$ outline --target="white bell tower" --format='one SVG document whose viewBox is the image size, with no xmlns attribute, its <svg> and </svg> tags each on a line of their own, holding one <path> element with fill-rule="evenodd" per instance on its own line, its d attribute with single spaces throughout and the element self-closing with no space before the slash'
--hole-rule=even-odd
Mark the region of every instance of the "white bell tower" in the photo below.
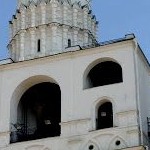
<svg viewBox="0 0 150 150">
<path fill-rule="evenodd" d="M 18 9 L 10 22 L 10 30 L 11 32 L 10 37 L 10 41 L 8 46 L 10 53 L 11 58 L 15 61 L 20 61 L 32 59 L 65 52 L 70 50 L 71 47 L 79 46 L 82 49 L 93 46 L 93 45 L 97 44 L 96 39 L 97 22 L 95 17 L 90 9 L 89 5 L 90 1 L 88 0 L 47 0 L 18 0 Z"/>
</svg>

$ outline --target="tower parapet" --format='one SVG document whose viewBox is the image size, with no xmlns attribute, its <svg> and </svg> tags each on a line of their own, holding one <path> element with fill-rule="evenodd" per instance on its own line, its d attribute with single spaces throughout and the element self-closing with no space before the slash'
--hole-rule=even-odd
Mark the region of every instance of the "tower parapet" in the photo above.
<svg viewBox="0 0 150 150">
<path fill-rule="evenodd" d="M 78 45 L 81 47 L 96 44 L 96 38 L 97 22 L 95 16 L 93 16 L 92 11 L 90 11 L 89 7 L 85 1 L 81 1 L 82 3 L 78 0 L 71 0 L 73 1 L 65 0 L 60 1 L 58 0 L 40 0 L 42 1 L 36 0 L 31 1 L 27 0 L 19 0 L 18 3 L 18 9 L 10 22 L 10 31 L 11 29 L 10 41 L 8 47 L 10 52 L 11 58 L 15 61 L 20 61 L 37 58 L 37 57 L 41 57 L 53 54 L 61 53 L 68 50 L 65 48 Z"/>
</svg>

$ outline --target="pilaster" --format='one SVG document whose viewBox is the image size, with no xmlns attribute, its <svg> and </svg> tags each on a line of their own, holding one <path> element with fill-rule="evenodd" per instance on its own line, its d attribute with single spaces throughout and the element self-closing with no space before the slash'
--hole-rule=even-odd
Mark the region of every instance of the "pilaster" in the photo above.
<svg viewBox="0 0 150 150">
<path fill-rule="evenodd" d="M 10 41 L 13 37 L 13 25 L 11 21 L 9 23 L 9 33 L 10 37 L 9 35 L 9 39 Z"/>
<path fill-rule="evenodd" d="M 74 45 L 78 45 L 78 35 L 79 29 L 74 27 L 73 30 L 73 37 Z"/>
<path fill-rule="evenodd" d="M 15 36 L 16 32 L 16 19 L 13 19 L 13 36 Z"/>
<path fill-rule="evenodd" d="M 22 32 L 21 30 L 20 37 L 20 55 L 19 60 L 22 60 L 20 61 L 24 60 L 24 56 L 25 46 L 25 33 L 26 31 L 24 29 Z"/>
<path fill-rule="evenodd" d="M 91 18 L 92 18 L 91 14 L 88 14 L 88 20 L 87 18 L 88 24 L 88 30 L 91 31 L 91 25 L 92 23 Z"/>
<path fill-rule="evenodd" d="M 16 40 L 16 60 L 18 61 L 19 60 L 20 50 L 20 44 L 19 35 L 18 34 L 15 36 Z"/>
<path fill-rule="evenodd" d="M 30 34 L 31 48 L 31 56 L 34 56 L 36 52 L 36 39 L 35 28 L 30 28 L 29 30 Z"/>
<path fill-rule="evenodd" d="M 38 28 L 40 29 L 41 37 L 41 49 L 43 56 L 45 54 L 46 50 L 46 25 L 42 25 Z"/>
<path fill-rule="evenodd" d="M 52 32 L 51 25 L 48 25 L 46 31 L 46 36 L 47 34 L 46 39 L 46 43 L 47 41 L 46 46 L 46 53 L 47 55 L 51 54 L 52 50 Z"/>
<path fill-rule="evenodd" d="M 78 10 L 75 8 L 73 8 L 73 26 L 77 26 L 77 16 Z"/>
<path fill-rule="evenodd" d="M 41 24 L 45 24 L 46 22 L 46 5 L 44 1 L 42 1 L 40 5 L 41 11 Z"/>
<path fill-rule="evenodd" d="M 52 24 L 51 24 L 52 38 L 52 53 L 56 53 L 57 49 L 57 32 L 58 24 L 54 23 Z"/>
<path fill-rule="evenodd" d="M 21 29 L 25 29 L 25 20 L 26 16 L 25 11 L 23 8 L 21 11 Z"/>
<path fill-rule="evenodd" d="M 18 32 L 20 29 L 20 16 L 21 16 L 19 11 L 17 11 L 16 18 L 17 18 L 16 21 L 17 26 L 16 29 L 17 27 L 16 31 Z"/>
<path fill-rule="evenodd" d="M 84 32 L 84 45 L 83 43 L 84 46 L 88 45 L 88 31 L 86 30 L 82 32 Z"/>
<path fill-rule="evenodd" d="M 36 15 L 35 9 L 36 9 L 35 5 L 33 5 L 30 7 L 31 15 L 31 27 L 35 27 L 35 22 L 36 18 L 35 14 Z"/>
<path fill-rule="evenodd" d="M 63 25 L 63 49 L 65 49 L 68 45 L 67 41 L 68 43 L 68 34 L 69 26 L 67 26 Z"/>
<path fill-rule="evenodd" d="M 84 27 L 82 28 L 87 29 L 88 29 L 88 9 L 85 7 L 83 11 L 83 25 Z"/>
<path fill-rule="evenodd" d="M 16 57 L 14 56 L 16 55 L 15 50 L 15 41 L 14 38 L 11 42 L 12 46 L 12 51 L 11 49 L 12 53 L 11 51 L 12 55 L 12 58 L 14 61 Z"/>
<path fill-rule="evenodd" d="M 56 12 L 57 6 L 57 4 L 56 3 L 52 3 L 52 7 L 51 5 L 52 11 L 52 22 L 56 22 L 57 18 L 56 17 L 57 10 Z"/>
</svg>

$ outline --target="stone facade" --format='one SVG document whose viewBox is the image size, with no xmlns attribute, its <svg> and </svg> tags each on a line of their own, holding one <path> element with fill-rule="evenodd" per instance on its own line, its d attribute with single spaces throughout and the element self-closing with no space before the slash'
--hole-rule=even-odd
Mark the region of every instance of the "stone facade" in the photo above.
<svg viewBox="0 0 150 150">
<path fill-rule="evenodd" d="M 72 1 L 62 0 L 64 1 L 54 0 L 47 1 L 41 0 L 43 1 L 23 1 L 23 3 L 19 3 L 19 7 L 16 13 L 13 17 L 12 21 L 10 21 L 10 27 L 11 33 L 10 38 L 10 42 L 8 46 L 10 54 L 14 61 L 21 61 L 34 58 L 46 56 L 48 55 L 61 53 L 67 51 L 67 47 L 79 45 L 81 47 L 97 44 L 96 40 L 96 36 L 97 24 L 96 19 L 93 15 L 88 5 L 82 5 L 76 1 Z"/>
</svg>

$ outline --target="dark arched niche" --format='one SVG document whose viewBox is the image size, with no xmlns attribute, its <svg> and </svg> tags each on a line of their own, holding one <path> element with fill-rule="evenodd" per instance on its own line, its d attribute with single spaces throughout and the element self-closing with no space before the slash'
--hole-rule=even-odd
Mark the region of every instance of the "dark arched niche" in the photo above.
<svg viewBox="0 0 150 150">
<path fill-rule="evenodd" d="M 101 86 L 106 85 L 118 83 L 123 82 L 122 72 L 122 68 L 121 67 L 118 63 L 111 61 L 103 61 L 105 62 L 101 62 L 97 64 L 93 67 L 92 68 L 87 75 L 86 80 L 86 87 L 84 88 L 89 88 Z"/>
<path fill-rule="evenodd" d="M 108 128 L 113 127 L 113 110 L 112 103 L 110 102 L 106 102 L 104 103 L 98 107 L 97 113 L 96 124 L 96 128 L 97 130 L 100 129 Z"/>
<path fill-rule="evenodd" d="M 49 137 L 60 136 L 60 127 L 59 123 L 61 122 L 61 93 L 60 88 L 57 84 L 49 82 L 42 82 L 44 83 L 39 83 L 35 85 L 34 85 L 25 91 L 20 100 L 18 105 L 17 112 L 17 123 L 14 125 L 16 129 L 16 133 L 15 140 L 11 138 L 11 142 L 14 142 L 25 141 L 44 138 Z"/>
</svg>

